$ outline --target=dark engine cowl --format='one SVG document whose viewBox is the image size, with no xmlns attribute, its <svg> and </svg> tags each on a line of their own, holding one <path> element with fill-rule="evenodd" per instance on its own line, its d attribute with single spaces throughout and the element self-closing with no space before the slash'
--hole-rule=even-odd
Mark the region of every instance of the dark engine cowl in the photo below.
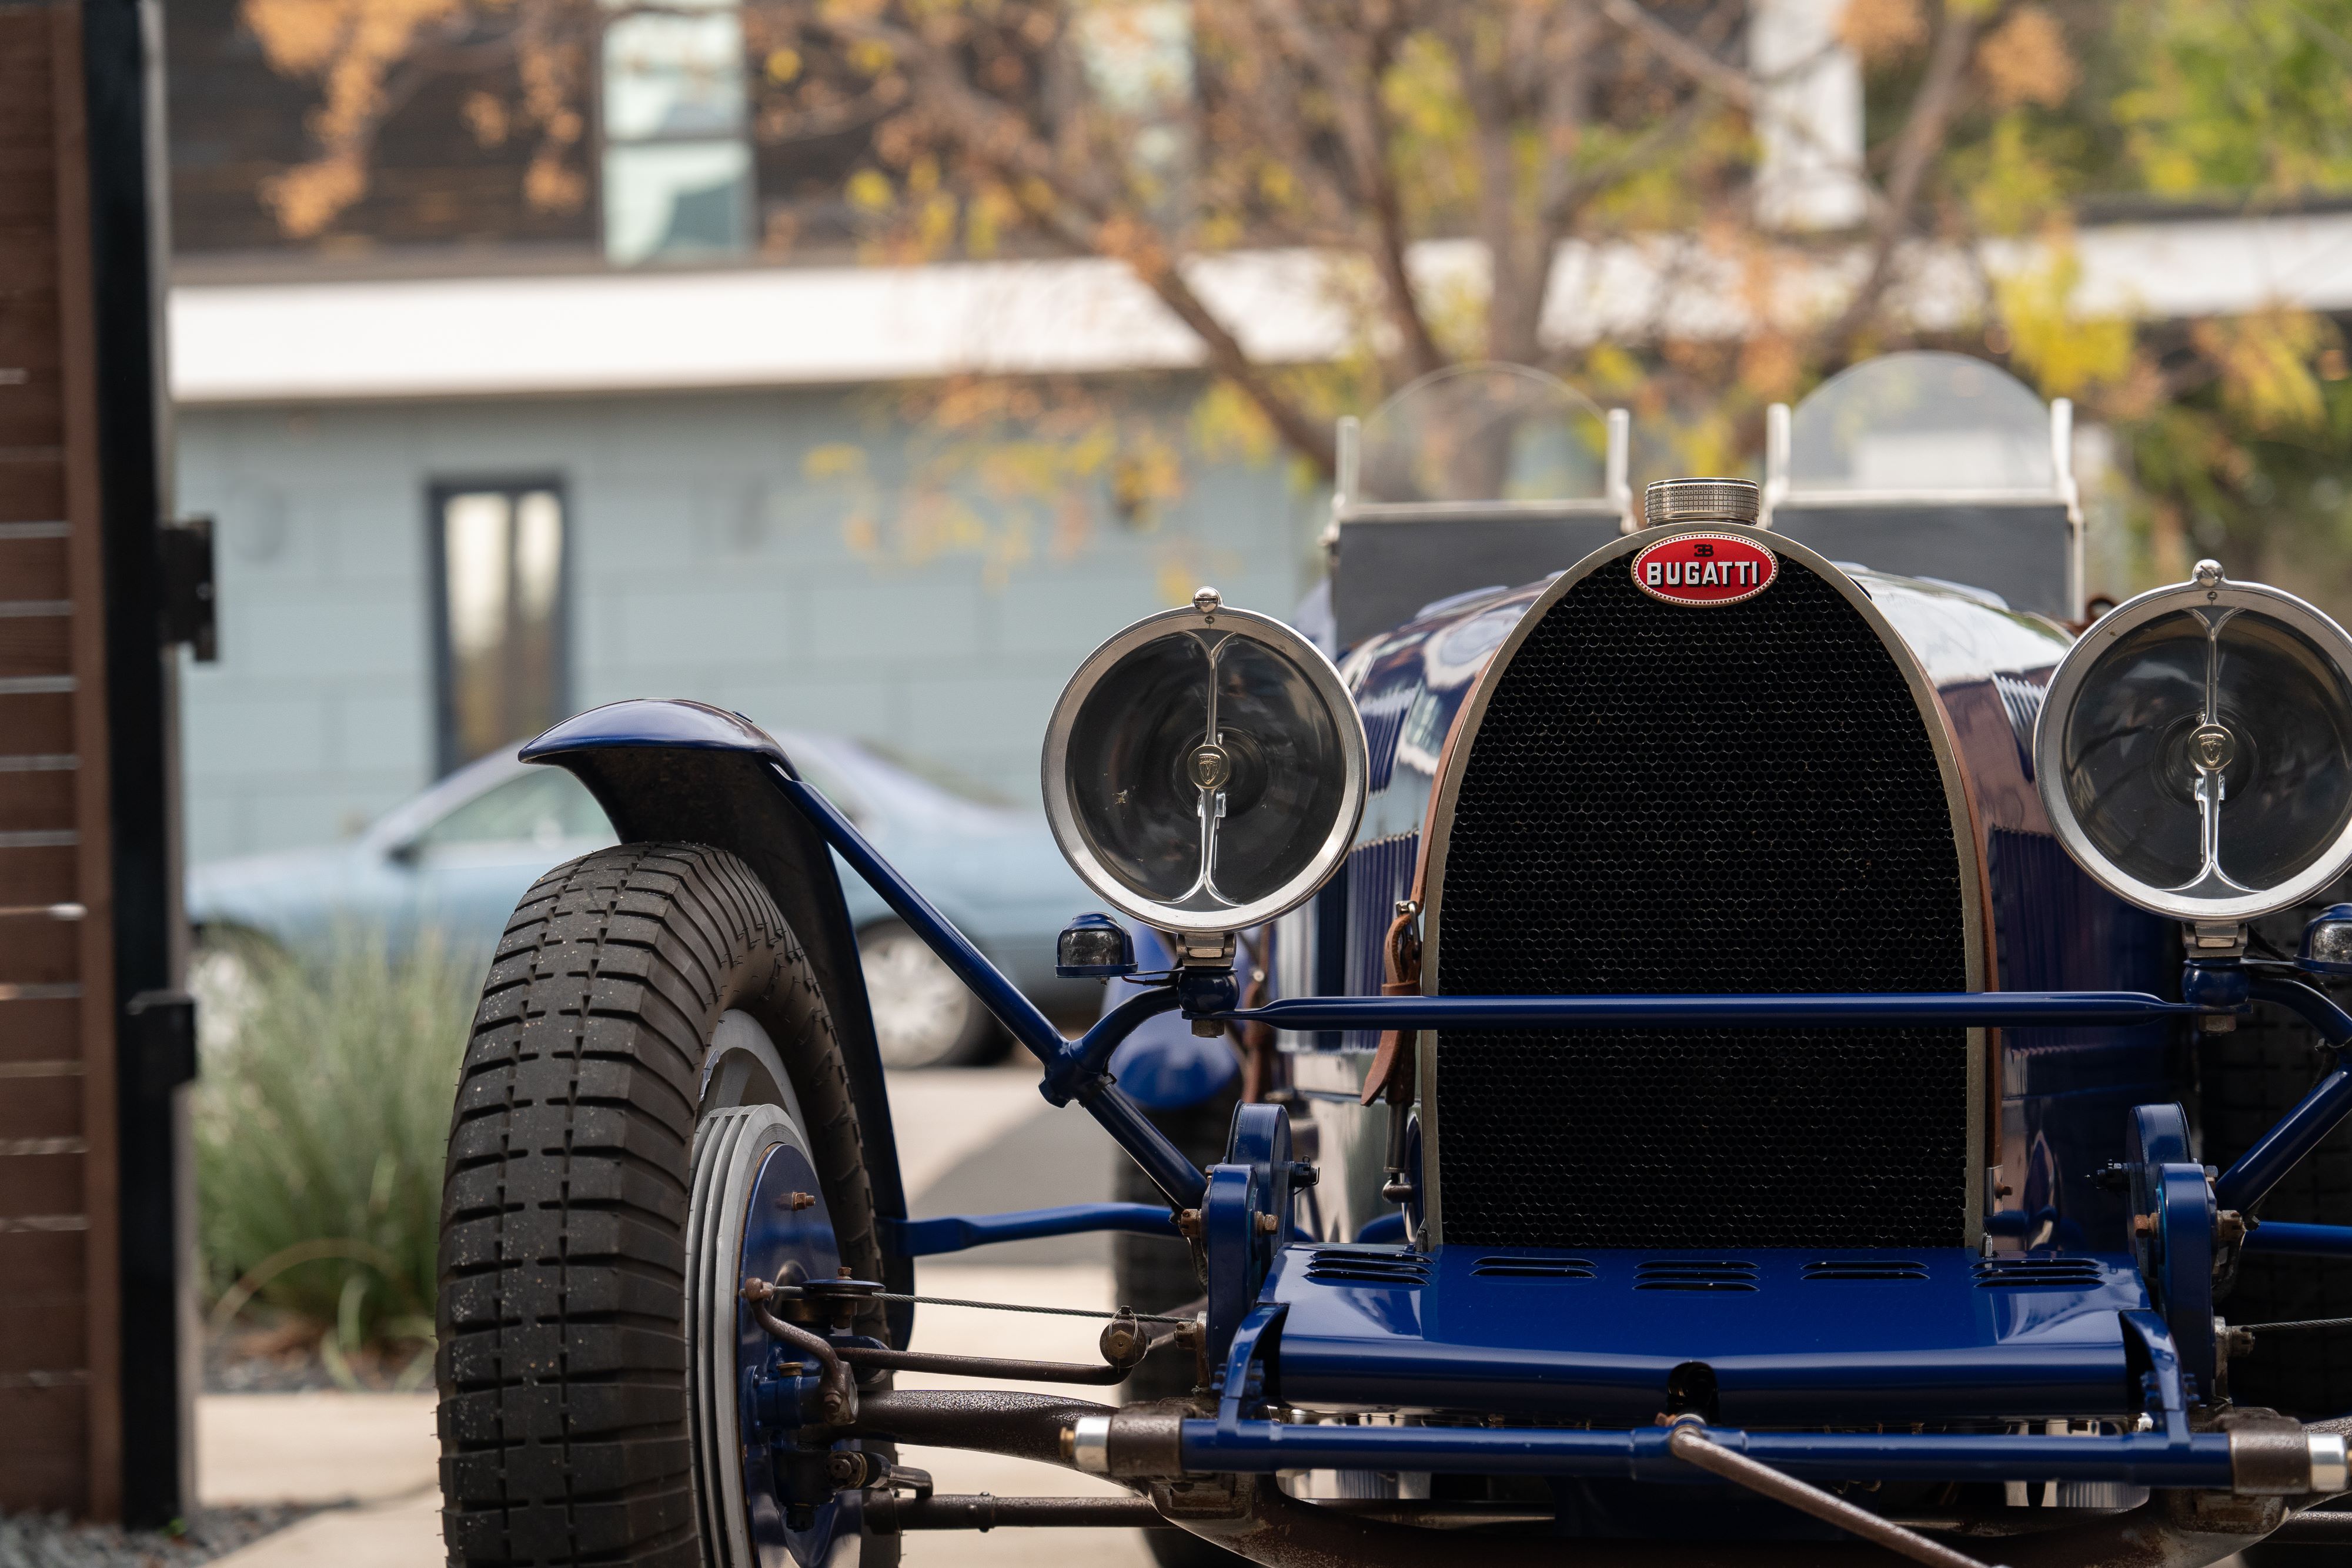
<svg viewBox="0 0 2352 1568">
<path fill-rule="evenodd" d="M 1451 994 L 1958 991 L 1982 984 L 1979 877 L 1958 772 L 1932 689 L 1907 650 L 1850 579 L 1800 546 L 1742 529 L 1780 557 L 1778 580 L 1742 602 L 1696 606 L 1666 602 L 1635 588 L 1627 562 L 1659 529 L 1594 557 L 1544 592 L 1499 650 L 1462 716 L 1441 776 L 1428 867 L 1430 984 Z M 1431 1207 L 1441 1239 L 1475 1245 L 1622 1248 L 1963 1246 L 1977 1234 L 1981 1053 L 1963 1029 L 1841 1030 L 1637 1030 L 1440 1035 L 1423 1088 L 1433 1158 Z"/>
</svg>

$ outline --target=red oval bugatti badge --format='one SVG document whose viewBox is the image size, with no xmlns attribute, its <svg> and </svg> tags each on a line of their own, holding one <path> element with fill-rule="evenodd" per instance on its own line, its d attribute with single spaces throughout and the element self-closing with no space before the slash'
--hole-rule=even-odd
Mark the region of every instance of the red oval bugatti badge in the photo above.
<svg viewBox="0 0 2352 1568">
<path fill-rule="evenodd" d="M 1667 602 L 1701 607 L 1735 603 L 1756 596 L 1777 580 L 1778 556 L 1751 539 L 1729 534 L 1683 532 L 1642 549 L 1632 559 L 1633 581 L 1646 594 Z"/>
</svg>

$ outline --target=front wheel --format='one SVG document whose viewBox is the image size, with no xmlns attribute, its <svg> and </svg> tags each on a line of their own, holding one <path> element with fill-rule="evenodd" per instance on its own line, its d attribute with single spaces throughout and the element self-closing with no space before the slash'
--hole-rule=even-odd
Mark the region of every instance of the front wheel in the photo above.
<svg viewBox="0 0 2352 1568">
<path fill-rule="evenodd" d="M 774 1568 L 826 1562 L 861 1531 L 855 1495 L 787 1509 L 778 1496 L 768 1453 L 738 1428 L 742 1371 L 767 1348 L 733 1297 L 744 1270 L 881 1277 L 874 1206 L 845 1063 L 814 971 L 763 886 L 733 854 L 702 846 L 639 844 L 599 852 L 547 873 L 522 900 L 500 943 L 477 1012 L 453 1115 L 442 1211 L 437 1368 L 445 1538 L 452 1565 L 603 1563 L 674 1568 Z M 864 1539 L 862 1563 L 895 1562 L 894 1538 Z M 887 1338 L 877 1302 L 857 1330 Z"/>
</svg>

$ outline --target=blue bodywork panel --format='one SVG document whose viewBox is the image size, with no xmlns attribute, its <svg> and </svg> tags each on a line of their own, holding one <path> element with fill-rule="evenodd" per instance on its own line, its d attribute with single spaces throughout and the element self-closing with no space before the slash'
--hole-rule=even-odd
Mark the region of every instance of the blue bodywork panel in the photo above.
<svg viewBox="0 0 2352 1568">
<path fill-rule="evenodd" d="M 1259 1299 L 1286 1306 L 1273 1374 L 1280 1399 L 1301 1407 L 1464 1409 L 1640 1424 L 1669 1408 L 1668 1380 L 1687 1363 L 1711 1368 L 1721 1419 L 1727 1423 L 1838 1425 L 2135 1414 L 2141 1402 L 2128 1372 L 2121 1312 L 2147 1308 L 2147 1298 L 2128 1255 L 1980 1258 L 1966 1249 L 1685 1252 L 1497 1249 L 1447 1245 L 1427 1254 L 1366 1246 L 1285 1249 Z"/>
</svg>

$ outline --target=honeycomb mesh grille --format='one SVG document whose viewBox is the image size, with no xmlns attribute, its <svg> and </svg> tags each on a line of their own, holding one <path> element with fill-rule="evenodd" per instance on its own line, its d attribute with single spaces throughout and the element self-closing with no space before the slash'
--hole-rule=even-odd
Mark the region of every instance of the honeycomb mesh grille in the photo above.
<svg viewBox="0 0 2352 1568">
<path fill-rule="evenodd" d="M 1602 566 L 1565 594 L 1501 672 L 1465 767 L 1443 873 L 1438 982 L 1449 995 L 1962 990 L 1968 985 L 1960 868 L 1937 758 L 1902 673 L 1868 622 L 1827 581 L 1785 556 L 1775 585 L 1744 603 L 1699 609 L 1666 604 L 1639 592 L 1622 560 Z M 1967 1204 L 1967 1032 L 1959 1028 L 1837 1030 L 1607 1030 L 1564 1034 L 1443 1032 L 1437 1051 L 1437 1128 L 1445 1239 L 1476 1246 L 1920 1248 L 1963 1243 Z"/>
</svg>

